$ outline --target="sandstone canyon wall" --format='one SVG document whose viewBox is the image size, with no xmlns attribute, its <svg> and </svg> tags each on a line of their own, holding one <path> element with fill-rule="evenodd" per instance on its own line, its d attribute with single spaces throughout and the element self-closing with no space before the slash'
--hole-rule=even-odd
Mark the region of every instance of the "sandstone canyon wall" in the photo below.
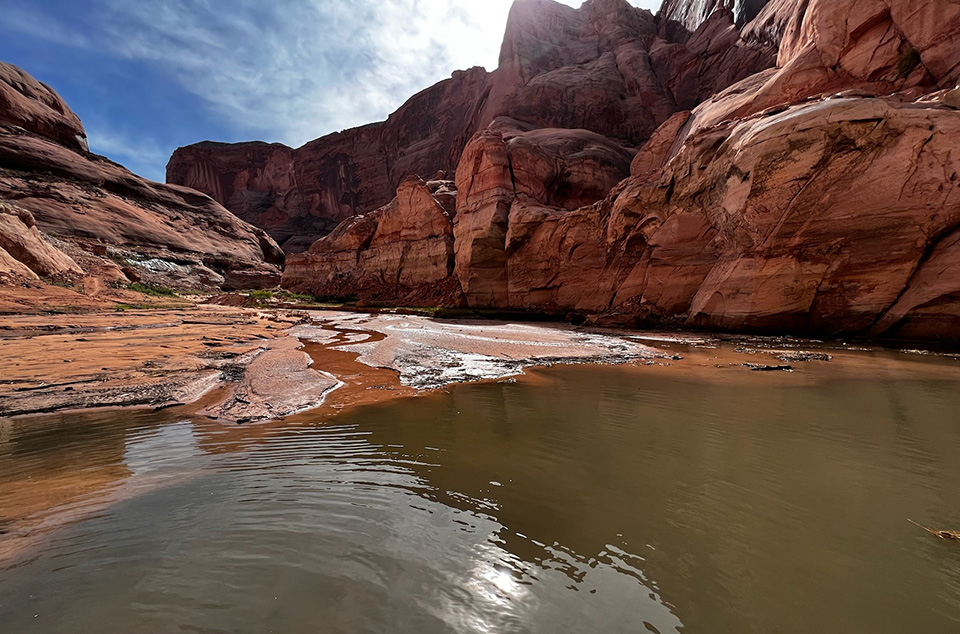
<svg viewBox="0 0 960 634">
<path fill-rule="evenodd" d="M 674 28 L 678 26 L 691 32 L 696 30 L 718 10 L 725 10 L 732 13 L 736 26 L 741 27 L 753 20 L 770 0 L 665 0 L 658 14 L 664 28 Z"/>
<path fill-rule="evenodd" d="M 530 127 L 587 129 L 635 149 L 677 110 L 688 109 L 734 82 L 775 64 L 777 48 L 759 38 L 742 39 L 729 11 L 716 11 L 708 26 L 692 33 L 681 28 L 670 38 L 661 37 L 658 19 L 648 11 L 634 8 L 625 0 L 588 0 L 579 11 L 551 0 L 518 0 L 511 9 L 497 69 L 489 73 L 480 67 L 454 73 L 452 77 L 414 96 L 386 121 L 322 137 L 297 149 L 266 143 L 224 144 L 205 142 L 176 150 L 167 167 L 167 181 L 203 191 L 245 220 L 265 229 L 290 253 L 301 252 L 344 220 L 376 209 L 392 200 L 401 181 L 411 174 L 429 178 L 439 171 L 453 174 L 470 137 L 504 115 Z"/>
<path fill-rule="evenodd" d="M 284 288 L 340 298 L 360 298 L 370 301 L 380 300 L 408 305 L 439 305 L 456 301 L 460 294 L 459 284 L 452 277 L 454 262 L 453 217 L 455 213 L 455 192 L 452 181 L 436 180 L 426 182 L 412 175 L 402 182 L 393 201 L 374 212 L 348 219 L 332 233 L 314 244 L 308 252 L 289 256 L 296 259 L 297 265 L 289 268 L 284 279 Z"/>
<path fill-rule="evenodd" d="M 413 97 L 384 123 L 374 124 L 322 137 L 295 150 L 279 144 L 250 143 L 238 144 L 201 143 L 176 150 L 167 167 L 167 181 L 207 193 L 243 219 L 267 230 L 289 252 L 304 251 L 319 237 L 332 231 L 341 221 L 375 209 L 391 201 L 400 182 L 411 173 L 429 177 L 438 171 L 454 168 L 464 146 L 478 126 L 476 108 L 486 95 L 488 76 L 482 68 L 455 73 L 453 77 Z"/>
<path fill-rule="evenodd" d="M 284 255 L 264 231 L 243 222 L 205 194 L 185 188 L 146 181 L 107 159 L 87 151 L 86 136 L 80 120 L 53 90 L 12 65 L 0 63 L 0 281 L 7 283 L 34 283 L 41 277 L 53 282 L 81 284 L 91 293 L 107 285 L 122 286 L 134 281 L 184 288 L 200 288 L 273 286 L 278 282 Z"/>
<path fill-rule="evenodd" d="M 283 284 L 323 295 L 349 294 L 387 302 L 459 303 L 479 307 L 582 313 L 604 323 L 661 324 L 717 329 L 960 339 L 960 65 L 960 5 L 949 0 L 772 0 L 758 3 L 670 0 L 656 18 L 619 0 L 592 0 L 576 11 L 545 0 L 521 0 L 512 10 L 498 70 L 483 79 L 483 96 L 448 156 L 457 158 L 455 183 L 440 186 L 404 180 L 395 202 L 347 220 L 307 252 L 289 257 Z M 432 174 L 407 163 L 407 174 Z M 621 103 L 607 110 L 610 94 Z"/>
<path fill-rule="evenodd" d="M 960 154 L 957 150 L 960 49 L 945 45 L 960 36 L 960 5 L 942 1 L 918 2 L 910 10 L 895 2 L 813 0 L 772 2 L 746 28 L 782 34 L 777 67 L 741 81 L 688 113 L 679 113 L 666 122 L 634 159 L 631 174 L 600 203 L 568 212 L 529 192 L 502 137 L 487 131 L 470 142 L 458 173 L 460 200 L 455 231 L 458 277 L 470 305 L 520 307 L 621 315 L 623 324 L 650 320 L 710 328 L 954 338 L 960 336 L 960 260 L 956 259 L 960 227 Z M 513 176 L 490 169 L 506 159 Z M 476 174 L 491 173 L 479 183 Z"/>
</svg>

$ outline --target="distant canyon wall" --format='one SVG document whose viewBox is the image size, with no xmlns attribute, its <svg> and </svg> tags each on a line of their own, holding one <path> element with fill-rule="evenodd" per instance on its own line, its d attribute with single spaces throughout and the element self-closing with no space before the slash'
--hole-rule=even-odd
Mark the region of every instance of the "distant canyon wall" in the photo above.
<svg viewBox="0 0 960 634">
<path fill-rule="evenodd" d="M 666 29 L 663 20 L 622 0 L 589 0 L 578 10 L 550 0 L 518 0 L 511 9 L 497 69 L 490 73 L 479 67 L 454 73 L 452 77 L 414 96 L 386 121 L 322 137 L 295 150 L 278 144 L 253 143 L 227 144 L 204 142 L 176 150 L 167 167 L 167 181 L 205 192 L 241 218 L 267 230 L 289 253 L 302 252 L 344 220 L 375 210 L 391 201 L 399 184 L 410 174 L 431 180 L 440 172 L 452 175 L 470 138 L 499 117 L 510 117 L 522 127 L 584 129 L 600 134 L 634 151 L 675 112 L 691 108 L 742 78 L 774 65 L 778 47 L 761 37 L 744 36 L 734 23 L 737 14 L 723 9 L 707 17 L 705 27 L 686 17 L 682 26 Z"/>
</svg>

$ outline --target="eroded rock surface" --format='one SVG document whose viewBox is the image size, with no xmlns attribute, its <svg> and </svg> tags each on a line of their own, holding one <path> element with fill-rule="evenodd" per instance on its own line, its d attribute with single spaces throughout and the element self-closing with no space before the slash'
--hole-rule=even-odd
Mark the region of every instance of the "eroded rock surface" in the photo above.
<svg viewBox="0 0 960 634">
<path fill-rule="evenodd" d="M 265 229 L 290 253 L 302 251 L 350 217 L 368 213 L 391 201 L 399 184 L 410 174 L 428 178 L 439 170 L 454 173 L 469 138 L 503 115 L 528 127 L 585 129 L 608 137 L 624 147 L 636 148 L 676 111 L 692 107 L 732 83 L 775 63 L 776 46 L 757 38 L 744 40 L 729 11 L 717 12 L 705 25 L 661 33 L 660 20 L 649 12 L 632 6 L 625 0 L 589 0 L 578 10 L 551 0 L 518 0 L 511 10 L 497 69 L 489 73 L 480 67 L 460 72 L 411 98 L 386 121 L 329 135 L 296 149 L 266 143 L 222 144 L 205 142 L 176 150 L 167 167 L 167 181 L 202 190 L 245 220 Z"/>
<path fill-rule="evenodd" d="M 331 375 L 311 367 L 312 362 L 308 354 L 302 351 L 303 344 L 290 336 L 271 341 L 245 368 L 239 381 L 229 387 L 229 396 L 222 402 L 200 412 L 216 420 L 241 424 L 271 420 L 316 408 L 322 404 L 327 393 L 339 387 L 340 381 Z"/>
<path fill-rule="evenodd" d="M 12 275 L 36 280 L 41 275 L 52 278 L 65 278 L 83 274 L 82 270 L 74 260 L 51 244 L 38 230 L 34 216 L 28 210 L 0 201 L 0 255 L 7 264 L 0 269 L 0 275 Z"/>
<path fill-rule="evenodd" d="M 21 69 L 12 65 L 0 62 L 0 123 L 21 128 L 28 132 L 50 139 L 64 146 L 79 150 L 88 150 L 86 134 L 80 120 L 54 90 L 31 76 Z"/>
<path fill-rule="evenodd" d="M 661 18 L 667 28 L 679 26 L 689 31 L 695 31 L 716 12 L 728 11 L 732 13 L 735 22 L 738 26 L 742 26 L 754 19 L 757 15 L 770 0 L 665 0 L 659 12 Z"/>
<path fill-rule="evenodd" d="M 476 130 L 459 155 L 453 241 L 455 282 L 468 306 L 580 313 L 579 318 L 623 326 L 651 323 L 708 328 L 935 338 L 960 338 L 960 156 L 955 149 L 960 125 L 960 48 L 960 5 L 942 0 L 772 0 L 768 2 L 670 1 L 657 17 L 616 0 L 593 0 L 577 10 L 544 0 L 520 0 L 512 10 L 498 69 L 486 79 L 489 90 L 475 118 Z M 382 211 L 346 221 L 310 258 L 292 263 L 288 278 L 308 287 L 310 278 L 354 280 L 357 269 L 390 282 L 402 274 L 384 241 L 371 246 Z M 381 284 L 378 297 L 400 301 L 417 282 L 436 282 L 436 271 L 412 262 L 403 284 Z M 396 244 L 423 251 L 429 236 L 406 234 L 394 231 Z M 402 221 L 415 228 L 420 216 Z"/>
<path fill-rule="evenodd" d="M 269 287 L 278 284 L 283 253 L 264 231 L 244 223 L 208 196 L 186 188 L 147 181 L 103 157 L 87 152 L 81 122 L 53 91 L 13 66 L 0 63 L 0 250 L 0 272 L 12 283 L 13 278 L 34 280 L 38 277 L 71 284 L 93 293 L 99 288 L 142 282 L 181 288 L 229 287 L 240 279 Z"/>
<path fill-rule="evenodd" d="M 783 36 L 779 67 L 750 77 L 688 113 L 681 112 L 666 122 L 634 158 L 631 177 L 617 185 L 603 202 L 571 211 L 539 199 L 537 208 L 511 189 L 507 148 L 491 130 L 477 135 L 467 147 L 458 175 L 461 193 L 456 244 L 458 271 L 469 304 L 624 315 L 625 326 L 639 319 L 712 328 L 777 330 L 927 337 L 958 337 L 956 273 L 960 268 L 956 246 L 960 216 L 960 167 L 954 141 L 960 116 L 945 87 L 957 85 L 957 64 L 936 44 L 960 33 L 945 2 L 927 2 L 906 13 L 885 2 L 812 2 L 771 2 L 745 30 L 768 27 Z M 942 34 L 906 37 L 911 24 L 934 25 Z"/>
<path fill-rule="evenodd" d="M 520 133 L 491 128 L 477 135 L 466 148 L 457 176 L 459 195 L 455 230 L 457 275 L 469 304 L 482 307 L 515 306 L 559 307 L 571 304 L 573 297 L 554 302 L 552 296 L 559 287 L 555 279 L 562 274 L 576 277 L 581 267 L 590 270 L 597 264 L 582 246 L 585 235 L 562 235 L 553 230 L 561 217 L 581 217 L 581 205 L 596 203 L 618 182 L 629 174 L 632 153 L 601 136 L 584 130 L 549 129 Z M 524 248 L 543 256 L 541 266 L 517 268 L 518 255 Z M 556 262 L 550 258 L 559 252 L 570 265 L 561 273 Z M 583 281 L 589 284 L 595 275 Z"/>
<path fill-rule="evenodd" d="M 369 332 L 379 333 L 377 337 L 362 337 L 360 341 L 344 341 L 339 349 L 359 354 L 358 361 L 367 366 L 392 369 L 397 372 L 402 385 L 419 389 L 435 389 L 462 382 L 503 378 L 521 374 L 525 367 L 556 364 L 652 362 L 671 356 L 661 350 L 616 335 L 582 331 L 566 325 L 510 324 L 491 322 L 467 322 L 436 320 L 416 316 L 355 314 L 331 312 L 312 313 L 310 321 L 294 328 L 291 332 L 302 339 L 330 344 L 339 333 L 348 332 L 354 335 Z"/>
<path fill-rule="evenodd" d="M 356 297 L 366 300 L 388 299 L 410 305 L 436 305 L 450 301 L 460 290 L 452 276 L 454 249 L 452 217 L 443 203 L 454 210 L 456 193 L 453 182 L 438 180 L 427 183 L 416 177 L 409 177 L 398 187 L 396 199 L 372 213 L 348 219 L 329 235 L 316 242 L 308 252 L 289 256 L 283 279 L 284 288 L 300 292 L 308 292 L 321 297 Z"/>
<path fill-rule="evenodd" d="M 690 324 L 731 329 L 751 328 L 892 334 L 873 327 L 911 284 L 918 267 L 960 223 L 960 190 L 952 179 L 960 166 L 950 140 L 960 122 L 956 112 L 947 108 L 869 98 L 837 98 L 790 107 L 782 112 L 717 126 L 692 135 L 660 175 L 631 180 L 610 207 L 609 239 L 636 243 L 636 262 L 624 260 L 618 268 L 622 278 L 612 302 L 641 301 L 662 315 L 682 314 Z M 956 330 L 943 330 L 944 337 L 959 334 Z"/>
<path fill-rule="evenodd" d="M 297 323 L 299 317 L 215 307 L 198 307 L 183 310 L 6 317 L 0 330 L 0 417 L 99 407 L 161 407 L 194 402 L 208 392 L 225 384 L 229 389 L 217 400 L 223 409 L 221 419 L 229 421 L 233 415 L 255 418 L 289 414 L 301 408 L 302 391 L 309 389 L 314 400 L 321 400 L 305 372 L 295 374 L 299 358 L 292 355 L 299 342 L 287 336 L 285 330 Z M 287 391 L 277 393 L 271 406 L 236 408 L 234 388 L 265 385 L 282 366 L 283 372 L 303 383 L 303 388 L 294 390 L 288 384 L 278 384 Z"/>
</svg>

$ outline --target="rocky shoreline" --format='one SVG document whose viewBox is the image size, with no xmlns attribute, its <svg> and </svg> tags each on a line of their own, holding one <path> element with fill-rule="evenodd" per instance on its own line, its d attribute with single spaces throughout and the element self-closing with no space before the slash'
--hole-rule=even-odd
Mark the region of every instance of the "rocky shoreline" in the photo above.
<svg viewBox="0 0 960 634">
<path fill-rule="evenodd" d="M 820 341 L 793 338 L 601 329 L 566 324 L 430 318 L 422 315 L 313 310 L 242 308 L 199 304 L 186 308 L 62 315 L 8 315 L 0 328 L 0 437 L 26 430 L 41 434 L 52 428 L 61 434 L 105 415 L 104 425 L 120 430 L 127 414 L 160 426 L 188 424 L 236 450 L 261 443 L 283 430 L 333 423 L 341 412 L 367 405 L 434 394 L 463 382 L 517 382 L 553 385 L 546 368 L 560 364 L 616 364 L 642 388 L 655 375 L 687 383 L 692 394 L 719 386 L 726 390 L 764 386 L 794 387 L 832 381 L 941 379 L 951 366 L 960 372 L 960 350 L 889 349 L 862 342 Z M 175 471 L 129 480 L 127 472 L 96 471 L 66 480 L 55 471 L 27 486 L 6 484 L 6 524 L 0 520 L 0 562 L 15 556 L 49 532 L 112 504 L 197 476 L 197 470 Z M 104 409 L 121 409 L 119 418 L 97 412 Z"/>
<path fill-rule="evenodd" d="M 191 412 L 230 424 L 274 420 L 321 407 L 333 392 L 366 379 L 371 372 L 387 370 L 393 378 L 382 390 L 404 394 L 443 387 L 452 383 L 502 378 L 519 374 L 525 366 L 580 362 L 617 363 L 663 356 L 657 350 L 616 336 L 584 333 L 574 327 L 434 320 L 411 315 L 376 315 L 330 311 L 268 310 L 199 305 L 184 309 L 50 316 L 23 315 L 8 318 L 0 334 L 0 416 L 10 417 L 104 407 L 139 407 L 155 409 L 196 405 Z M 358 354 L 349 364 L 330 360 L 330 353 Z"/>
<path fill-rule="evenodd" d="M 6 316 L 0 335 L 0 349 L 4 350 L 0 364 L 0 417 L 106 407 L 137 407 L 160 408 L 195 402 L 233 376 L 243 375 L 247 366 L 261 356 L 270 356 L 286 337 L 285 332 L 298 318 L 281 314 L 225 308 L 194 307 L 171 310 L 100 312 L 82 315 Z"/>
<path fill-rule="evenodd" d="M 411 315 L 335 311 L 272 310 L 199 305 L 181 309 L 51 316 L 22 315 L 8 318 L 0 333 L 0 418 L 99 408 L 182 408 L 184 415 L 205 417 L 226 424 L 265 422 L 308 412 L 336 412 L 356 405 L 423 393 L 458 383 L 506 379 L 523 374 L 526 368 L 578 363 L 682 366 L 690 371 L 729 368 L 748 370 L 792 370 L 799 364 L 830 361 L 834 354 L 867 351 L 871 347 L 780 338 L 725 337 L 723 342 L 711 336 L 586 328 L 562 324 L 514 323 L 490 320 L 447 320 Z M 907 349 L 902 352 L 916 354 L 960 355 Z"/>
</svg>

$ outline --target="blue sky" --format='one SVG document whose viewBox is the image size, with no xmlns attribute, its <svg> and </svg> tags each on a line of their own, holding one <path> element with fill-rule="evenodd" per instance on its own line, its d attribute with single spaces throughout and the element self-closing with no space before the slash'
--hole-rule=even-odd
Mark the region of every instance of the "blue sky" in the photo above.
<svg viewBox="0 0 960 634">
<path fill-rule="evenodd" d="M 230 142 L 257 139 L 297 146 L 330 132 L 383 119 L 414 93 L 449 76 L 453 70 L 479 65 L 494 69 L 511 0 L 0 0 L 0 60 L 15 64 L 56 89 L 85 123 L 92 151 L 108 156 L 144 176 L 163 181 L 165 165 L 174 148 L 207 139 Z M 631 0 L 634 5 L 656 10 L 660 0 Z M 581 0 L 561 0 L 576 7 Z"/>
</svg>

